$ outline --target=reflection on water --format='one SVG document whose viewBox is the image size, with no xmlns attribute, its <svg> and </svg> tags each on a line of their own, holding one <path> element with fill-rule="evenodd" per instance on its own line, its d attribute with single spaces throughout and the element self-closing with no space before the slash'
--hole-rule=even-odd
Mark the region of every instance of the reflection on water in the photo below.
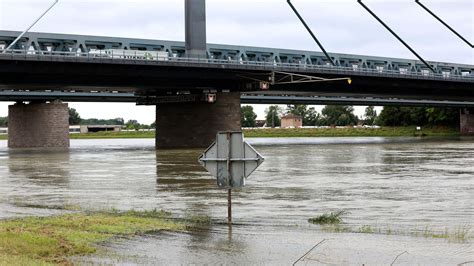
<svg viewBox="0 0 474 266">
<path fill-rule="evenodd" d="M 202 166 L 198 162 L 197 158 L 202 152 L 202 150 L 196 149 L 190 150 L 156 150 L 157 183 L 162 184 L 182 184 L 199 182 L 199 179 L 203 180 L 202 176 L 205 177 L 206 182 L 210 180 L 204 174 Z"/>
<path fill-rule="evenodd" d="M 58 188 L 67 187 L 70 174 L 69 157 L 69 150 L 56 150 L 26 149 L 22 149 L 18 150 L 8 150 L 8 160 L 7 162 L 10 175 L 14 178 L 16 177 L 29 179 L 33 183 L 39 185 L 52 186 Z"/>
<path fill-rule="evenodd" d="M 464 225 L 473 226 L 474 214 L 473 202 L 474 154 L 474 139 L 445 139 L 441 140 L 406 138 L 395 139 L 375 138 L 293 138 L 289 139 L 249 139 L 267 160 L 249 179 L 246 187 L 233 193 L 234 228 L 230 239 L 227 227 L 217 225 L 194 235 L 169 233 L 135 240 L 141 244 L 130 251 L 165 262 L 167 259 L 145 251 L 151 246 L 175 254 L 184 254 L 179 260 L 170 258 L 169 263 L 187 263 L 218 250 L 220 255 L 249 262 L 254 261 L 264 263 L 277 261 L 262 257 L 273 256 L 286 264 L 291 261 L 269 251 L 265 244 L 275 243 L 274 250 L 285 254 L 284 249 L 298 257 L 316 243 L 315 239 L 334 237 L 307 223 L 308 218 L 330 211 L 343 209 L 351 212 L 344 219 L 345 225 L 355 228 L 365 225 L 405 231 L 428 227 L 437 231 L 452 230 Z M 28 204 L 51 206 L 73 205 L 88 209 L 149 209 L 160 208 L 172 211 L 179 216 L 194 215 L 207 215 L 217 222 L 224 222 L 226 217 L 226 191 L 218 189 L 215 180 L 196 162 L 201 150 L 155 150 L 153 139 L 136 140 L 71 140 L 71 150 L 66 152 L 37 150 L 9 150 L 0 142 L 0 218 L 29 214 L 47 214 L 44 210 L 20 207 Z M 412 250 L 423 250 L 415 245 L 440 246 L 449 253 L 454 247 L 462 258 L 472 258 L 471 244 L 457 245 L 427 242 L 416 240 Z M 376 236 L 344 235 L 338 236 L 340 243 L 351 242 L 351 252 L 362 252 L 363 242 L 374 243 Z M 406 245 L 406 240 L 384 237 L 385 244 L 394 246 L 393 241 Z M 211 256 L 206 261 L 210 263 L 220 262 L 219 257 Z M 330 247 L 325 254 L 330 257 L 338 248 Z M 342 262 L 317 257 L 318 261 Z M 436 257 L 437 252 L 434 247 L 429 253 Z"/>
</svg>

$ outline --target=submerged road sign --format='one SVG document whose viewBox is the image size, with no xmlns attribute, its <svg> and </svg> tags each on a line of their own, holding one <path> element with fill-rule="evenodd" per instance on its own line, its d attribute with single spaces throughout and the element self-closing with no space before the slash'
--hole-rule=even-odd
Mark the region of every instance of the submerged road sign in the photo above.
<svg viewBox="0 0 474 266">
<path fill-rule="evenodd" d="M 227 189 L 244 187 L 245 183 L 245 178 L 249 176 L 265 159 L 251 146 L 243 140 L 243 133 L 239 131 L 229 131 L 227 132 L 221 132 L 217 133 L 216 141 L 199 157 L 199 161 L 213 176 L 217 177 L 217 183 L 220 188 L 227 188 Z"/>
</svg>

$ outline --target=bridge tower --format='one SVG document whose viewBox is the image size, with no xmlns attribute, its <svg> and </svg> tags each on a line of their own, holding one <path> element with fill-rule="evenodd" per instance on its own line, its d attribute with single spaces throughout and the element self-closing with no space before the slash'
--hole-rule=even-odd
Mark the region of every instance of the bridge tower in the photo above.
<svg viewBox="0 0 474 266">
<path fill-rule="evenodd" d="M 221 92 L 216 93 L 216 101 L 212 103 L 202 102 L 162 103 L 156 105 L 156 148 L 200 148 L 209 146 L 215 138 L 217 131 L 234 130 L 241 130 L 240 115 L 240 92 L 223 92 L 227 88 L 214 88 Z M 207 58 L 206 27 L 206 19 L 205 0 L 185 0 L 185 34 L 186 56 L 189 58 Z"/>
<path fill-rule="evenodd" d="M 185 40 L 186 56 L 192 58 L 206 58 L 207 56 L 206 52 L 207 48 L 206 37 L 206 9 L 205 0 L 185 0 Z"/>
</svg>

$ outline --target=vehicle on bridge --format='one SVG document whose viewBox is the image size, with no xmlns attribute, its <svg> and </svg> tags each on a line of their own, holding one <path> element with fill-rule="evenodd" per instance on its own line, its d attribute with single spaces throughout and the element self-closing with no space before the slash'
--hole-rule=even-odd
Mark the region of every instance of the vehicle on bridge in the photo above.
<svg viewBox="0 0 474 266">
<path fill-rule="evenodd" d="M 98 49 L 92 49 L 88 52 L 88 56 L 91 55 L 94 57 L 98 57 L 116 59 L 123 59 L 142 60 L 165 61 L 169 60 L 169 56 L 167 52 L 159 51 L 149 51 L 137 50 L 115 49 L 106 49 L 102 50 Z M 80 53 L 79 56 L 83 55 L 83 53 Z"/>
</svg>

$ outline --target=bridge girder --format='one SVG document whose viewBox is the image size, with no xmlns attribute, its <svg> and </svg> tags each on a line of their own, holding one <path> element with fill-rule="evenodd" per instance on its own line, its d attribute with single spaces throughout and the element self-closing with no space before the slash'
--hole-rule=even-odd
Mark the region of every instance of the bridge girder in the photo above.
<svg viewBox="0 0 474 266">
<path fill-rule="evenodd" d="M 28 32 L 12 49 L 25 50 L 33 54 L 38 53 L 42 54 L 50 52 L 86 52 L 110 49 L 118 49 L 154 52 L 158 51 L 167 53 L 169 57 L 186 58 L 186 47 L 185 42 L 126 38 L 61 34 Z M 206 55 L 207 59 L 224 60 L 230 60 L 246 62 L 267 62 L 278 64 L 298 64 L 310 66 L 328 66 L 330 63 L 324 54 L 320 52 L 243 46 L 233 45 L 207 44 Z M 346 54 L 330 53 L 336 66 L 357 69 L 397 71 L 401 74 L 408 73 L 418 73 L 428 70 L 422 61 L 417 60 Z M 433 66 L 435 73 L 443 75 L 462 75 L 474 77 L 474 65 L 437 62 L 428 62 Z M 16 31 L 0 31 L 0 48 L 8 46 L 20 33 Z"/>
</svg>

